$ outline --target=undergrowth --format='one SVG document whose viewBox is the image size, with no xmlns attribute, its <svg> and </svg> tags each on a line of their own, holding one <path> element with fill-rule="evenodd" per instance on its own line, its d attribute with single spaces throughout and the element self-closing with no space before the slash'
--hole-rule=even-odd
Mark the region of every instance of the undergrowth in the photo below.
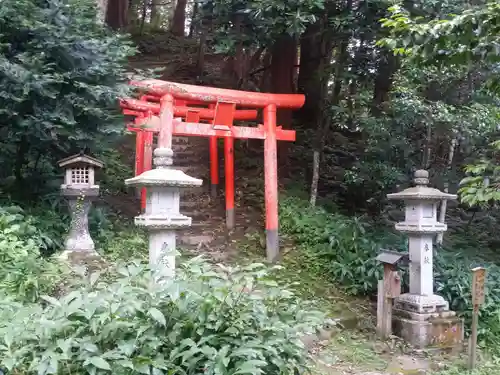
<svg viewBox="0 0 500 375">
<path fill-rule="evenodd" d="M 42 251 L 47 251 L 56 245 L 54 238 L 50 234 L 39 229 L 40 220 L 28 215 L 18 205 L 8 207 L 0 207 L 0 290 L 22 301 L 36 301 L 41 294 L 52 293 L 62 280 L 64 273 L 62 266 L 56 262 L 42 256 Z"/>
<path fill-rule="evenodd" d="M 182 264 L 177 270 L 175 279 L 170 278 L 153 281 L 151 271 L 138 263 L 130 263 L 118 270 L 120 277 L 114 282 L 100 282 L 97 275 L 90 277 L 88 285 L 56 299 L 44 295 L 45 305 L 22 305 L 8 301 L 0 307 L 0 365 L 13 373 L 34 374 L 117 373 L 140 374 L 197 374 L 226 375 L 233 374 L 291 375 L 303 372 L 307 366 L 307 357 L 300 335 L 312 332 L 323 320 L 322 314 L 310 308 L 283 285 L 279 285 L 270 278 L 269 268 L 261 264 L 230 268 L 222 266 L 213 267 L 196 258 Z"/>
</svg>

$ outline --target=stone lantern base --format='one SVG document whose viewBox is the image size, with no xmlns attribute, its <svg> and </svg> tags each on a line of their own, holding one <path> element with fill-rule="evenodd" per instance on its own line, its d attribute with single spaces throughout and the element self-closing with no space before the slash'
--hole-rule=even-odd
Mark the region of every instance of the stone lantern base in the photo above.
<svg viewBox="0 0 500 375">
<path fill-rule="evenodd" d="M 433 349 L 442 350 L 461 349 L 464 341 L 464 323 L 462 319 L 456 316 L 455 312 L 449 310 L 447 302 L 441 297 L 436 295 L 432 296 L 421 296 L 408 294 L 404 294 L 395 299 L 395 304 L 393 310 L 393 331 L 395 335 L 402 338 L 410 344 L 419 349 Z"/>
</svg>

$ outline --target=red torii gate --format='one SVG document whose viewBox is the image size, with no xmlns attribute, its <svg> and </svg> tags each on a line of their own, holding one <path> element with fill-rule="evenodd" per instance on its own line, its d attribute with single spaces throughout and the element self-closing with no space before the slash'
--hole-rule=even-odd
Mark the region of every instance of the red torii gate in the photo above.
<svg viewBox="0 0 500 375">
<path fill-rule="evenodd" d="M 224 138 L 226 194 L 226 223 L 228 228 L 232 228 L 234 224 L 234 139 L 264 139 L 265 200 L 266 212 L 266 249 L 268 261 L 276 261 L 279 254 L 278 213 L 277 140 L 295 141 L 295 131 L 283 129 L 276 125 L 276 112 L 278 108 L 297 109 L 304 104 L 305 99 L 304 95 L 259 93 L 190 85 L 152 79 L 141 81 L 134 81 L 130 83 L 148 94 L 142 96 L 141 100 L 125 99 L 120 101 L 125 113 L 136 116 L 135 125 L 129 128 L 138 132 L 137 144 L 145 142 L 139 139 L 139 134 L 158 132 L 158 148 L 172 148 L 172 135 L 210 137 L 211 187 L 218 185 L 217 164 L 217 137 Z M 236 109 L 236 106 L 258 109 L 263 109 L 264 124 L 252 127 L 233 126 L 234 120 L 255 119 L 257 114 L 255 110 Z M 189 107 L 193 105 L 208 104 L 210 108 Z M 200 123 L 200 119 L 211 120 L 211 124 Z M 136 160 L 142 157 L 136 154 Z"/>
</svg>

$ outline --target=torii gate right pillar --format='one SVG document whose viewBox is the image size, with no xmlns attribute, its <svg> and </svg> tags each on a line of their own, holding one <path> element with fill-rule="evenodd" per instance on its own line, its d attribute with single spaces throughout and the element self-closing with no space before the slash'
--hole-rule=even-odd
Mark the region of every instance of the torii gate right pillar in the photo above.
<svg viewBox="0 0 500 375">
<path fill-rule="evenodd" d="M 266 253 L 268 261 L 276 262 L 279 256 L 279 238 L 278 231 L 279 227 L 278 210 L 278 182 L 277 159 L 276 119 L 276 105 L 272 104 L 265 107 L 264 112 L 264 124 L 266 135 L 264 142 L 265 201 L 266 211 Z"/>
</svg>

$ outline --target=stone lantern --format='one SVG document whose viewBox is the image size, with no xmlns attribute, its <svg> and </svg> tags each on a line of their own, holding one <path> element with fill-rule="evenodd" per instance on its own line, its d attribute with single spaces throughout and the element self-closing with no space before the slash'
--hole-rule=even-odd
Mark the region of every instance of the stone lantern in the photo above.
<svg viewBox="0 0 500 375">
<path fill-rule="evenodd" d="M 101 168 L 105 165 L 100 161 L 87 155 L 81 153 L 61 160 L 58 163 L 60 167 L 65 168 L 65 173 L 64 184 L 61 185 L 61 193 L 68 201 L 71 218 L 70 230 L 65 242 L 65 249 L 64 256 L 73 258 L 75 256 L 80 258 L 91 255 L 95 255 L 95 247 L 88 228 L 88 215 L 93 201 L 99 194 L 99 186 L 95 184 L 95 168 Z"/>
<path fill-rule="evenodd" d="M 409 280 L 410 288 L 409 293 L 402 294 L 394 300 L 393 319 L 394 332 L 411 344 L 419 348 L 432 346 L 443 348 L 453 347 L 461 344 L 463 340 L 463 321 L 455 316 L 455 313 L 449 310 L 449 303 L 441 296 L 434 294 L 433 261 L 433 240 L 436 234 L 446 232 L 447 225 L 437 221 L 437 206 L 443 200 L 453 200 L 458 197 L 453 194 L 448 194 L 427 186 L 429 182 L 429 173 L 424 170 L 417 170 L 415 174 L 414 182 L 415 186 L 398 193 L 388 194 L 388 199 L 397 200 L 403 200 L 405 204 L 405 221 L 396 224 L 395 229 L 408 235 L 409 257 Z"/>
<path fill-rule="evenodd" d="M 173 276 L 175 272 L 176 244 L 176 230 L 191 225 L 191 218 L 180 213 L 180 189 L 202 185 L 202 180 L 188 176 L 183 171 L 172 168 L 173 151 L 169 148 L 156 148 L 154 152 L 154 162 L 155 168 L 125 181 L 126 185 L 134 187 L 145 187 L 147 192 L 145 213 L 135 218 L 135 225 L 148 229 L 149 235 L 149 262 L 152 267 L 161 269 L 164 275 Z"/>
</svg>

